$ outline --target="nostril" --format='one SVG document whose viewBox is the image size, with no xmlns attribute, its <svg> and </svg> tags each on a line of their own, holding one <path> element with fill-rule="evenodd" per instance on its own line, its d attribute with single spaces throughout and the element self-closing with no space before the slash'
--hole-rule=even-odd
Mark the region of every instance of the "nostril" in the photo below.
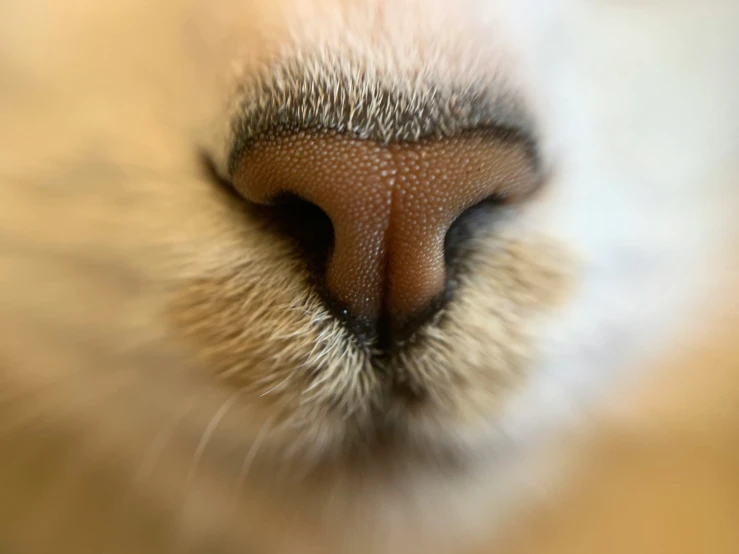
<svg viewBox="0 0 739 554">
<path fill-rule="evenodd" d="M 328 264 L 335 247 L 335 233 L 331 218 L 318 206 L 292 193 L 282 192 L 272 199 L 268 205 L 257 206 L 260 212 L 271 228 L 280 235 L 291 240 L 301 255 L 302 260 L 306 265 L 312 286 L 319 291 L 329 309 L 342 319 L 352 333 L 363 342 L 379 342 L 390 344 L 385 340 L 387 327 L 383 321 L 378 322 L 368 318 L 356 317 L 349 313 L 345 305 L 328 290 L 326 279 Z"/>
<path fill-rule="evenodd" d="M 469 208 L 459 215 L 451 225 L 446 235 L 444 245 L 444 257 L 450 276 L 458 270 L 461 262 L 474 246 L 474 237 L 488 233 L 499 224 L 504 217 L 510 212 L 506 209 L 510 203 L 505 198 L 495 195 L 485 199 Z"/>
<path fill-rule="evenodd" d="M 334 246 L 334 230 L 331 220 L 325 212 L 316 205 L 291 193 L 279 193 L 268 206 L 262 206 L 261 209 L 266 218 L 278 233 L 291 239 L 299 250 L 313 279 L 313 285 L 319 288 L 324 286 L 323 280 L 326 270 L 327 264 Z"/>
<path fill-rule="evenodd" d="M 342 319 L 349 329 L 356 337 L 365 342 L 377 341 L 381 333 L 380 327 L 376 327 L 376 322 L 368 318 L 354 317 L 349 313 L 345 305 L 328 290 L 326 279 L 328 264 L 335 247 L 335 236 L 334 227 L 330 218 L 320 207 L 294 194 L 283 192 L 271 200 L 269 205 L 259 206 L 260 211 L 273 229 L 281 235 L 291 240 L 300 253 L 308 271 L 312 286 L 320 293 L 329 309 Z"/>
</svg>

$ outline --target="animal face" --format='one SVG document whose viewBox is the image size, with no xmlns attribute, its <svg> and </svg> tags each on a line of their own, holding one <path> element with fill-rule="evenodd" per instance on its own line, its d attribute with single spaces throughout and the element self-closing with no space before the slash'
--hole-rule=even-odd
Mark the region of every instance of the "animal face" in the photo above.
<svg viewBox="0 0 739 554">
<path fill-rule="evenodd" d="M 558 385 L 564 378 L 600 386 L 668 337 L 672 314 L 698 298 L 690 277 L 710 261 L 705 246 L 717 239 L 705 218 L 712 219 L 723 200 L 695 184 L 673 155 L 678 147 L 688 161 L 701 158 L 706 142 L 672 127 L 686 116 L 704 130 L 717 127 L 717 113 L 701 112 L 711 90 L 722 89 L 720 71 L 685 64 L 703 58 L 728 61 L 721 44 L 691 57 L 673 45 L 679 29 L 690 24 L 689 6 L 672 16 L 669 31 L 655 28 L 664 7 L 605 5 L 589 8 L 557 3 L 515 7 L 503 3 L 467 2 L 452 11 L 447 3 L 281 2 L 267 8 L 241 3 L 200 14 L 197 35 L 207 37 L 202 64 L 212 71 L 214 110 L 203 122 L 203 147 L 219 174 L 248 202 L 272 203 L 279 193 L 294 193 L 328 211 L 334 233 L 314 267 L 297 264 L 295 250 L 278 250 L 276 237 L 255 217 L 239 217 L 241 245 L 183 296 L 174 313 L 180 330 L 213 353 L 206 364 L 272 405 L 284 406 L 286 421 L 299 414 L 299 435 L 330 450 L 388 434 L 400 443 L 458 447 L 461 436 L 476 448 L 490 442 L 505 409 L 521 394 L 547 385 L 568 396 L 585 384 Z M 517 197 L 513 201 L 491 189 L 463 201 L 498 200 L 454 212 L 439 228 L 445 244 L 431 253 L 447 271 L 438 308 L 410 333 L 383 344 L 382 336 L 357 334 L 332 306 L 330 293 L 345 288 L 343 296 L 392 298 L 394 285 L 421 268 L 428 245 L 410 225 L 404 226 L 406 208 L 388 208 L 400 247 L 378 247 L 370 236 L 384 193 L 379 162 L 386 152 L 397 163 L 397 144 L 440 143 L 485 127 L 514 136 L 510 149 L 529 153 L 521 168 L 509 169 L 494 160 L 488 181 L 499 175 Z M 474 155 L 463 149 L 443 162 L 442 177 L 433 180 L 433 161 L 417 188 L 416 202 L 426 207 L 430 193 L 464 190 L 471 177 L 454 178 L 449 168 Z M 314 146 L 329 159 L 322 162 L 280 136 L 321 130 L 373 144 L 377 152 L 332 147 L 332 139 Z M 676 88 L 684 92 L 660 111 L 645 97 L 674 97 Z M 383 272 L 373 283 L 355 284 L 351 273 Z M 298 234 L 309 234 L 320 223 L 291 211 L 291 218 L 308 220 Z M 334 191 L 351 190 L 357 204 L 341 205 Z M 387 205 L 399 206 L 404 184 L 398 180 Z M 701 84 L 688 91 L 682 84 L 690 70 Z M 382 258 L 379 270 L 370 269 L 373 248 Z M 706 210 L 691 209 L 698 189 Z M 375 328 L 379 312 L 393 313 L 387 304 L 368 319 Z M 269 154 L 273 141 L 288 154 Z M 727 126 L 718 140 L 728 142 L 732 126 Z M 241 10 L 257 16 L 226 17 Z M 700 33 L 719 23 L 706 20 Z M 686 226 L 686 213 L 700 221 Z M 354 160 L 368 158 L 367 170 Z M 441 205 L 459 202 L 446 195 Z M 667 146 L 666 136 L 682 136 Z"/>
<path fill-rule="evenodd" d="M 506 501 L 492 472 L 526 457 L 526 448 L 603 396 L 626 387 L 693 333 L 695 320 L 710 321 L 716 301 L 736 296 L 736 167 L 739 84 L 735 75 L 737 9 L 718 0 L 706 6 L 658 2 L 301 0 L 123 1 L 97 8 L 80 0 L 63 7 L 37 2 L 9 9 L 0 28 L 0 74 L 7 83 L 1 164 L 0 239 L 8 254 L 1 289 L 0 391 L 8 392 L 6 450 L 16 452 L 0 471 L 13 497 L 54 513 L 70 503 L 70 544 L 112 544 L 118 515 L 101 515 L 119 493 L 71 503 L 64 483 L 105 483 L 107 492 L 132 489 L 133 506 L 152 496 L 156 505 L 135 519 L 139 552 L 158 541 L 170 546 L 174 527 L 208 551 L 211 538 L 224 553 L 251 543 L 267 552 L 285 505 L 322 514 L 334 492 L 347 512 L 347 529 L 363 529 L 362 509 L 372 526 L 390 530 L 383 552 L 404 551 L 415 525 L 427 528 L 439 511 L 422 509 L 426 497 L 459 504 L 458 517 L 477 529 Z M 56 540 L 7 531 L 22 544 Z M 463 525 L 452 516 L 447 541 L 458 541 Z M 382 513 L 388 505 L 417 514 L 409 519 Z M 325 529 L 317 514 L 302 521 L 305 529 Z M 99 533 L 77 533 L 97 517 L 103 522 Z M 224 513 L 240 514 L 250 522 L 243 530 Z M 142 525 L 161 517 L 161 536 Z M 356 498 L 364 508 L 348 509 L 346 498 Z M 52 476 L 36 486 L 34 470 Z"/>
</svg>

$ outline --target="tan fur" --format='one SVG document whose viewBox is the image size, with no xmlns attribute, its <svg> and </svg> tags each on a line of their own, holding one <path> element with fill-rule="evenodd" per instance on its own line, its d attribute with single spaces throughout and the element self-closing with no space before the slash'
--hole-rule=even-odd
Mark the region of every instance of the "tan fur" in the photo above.
<svg viewBox="0 0 739 554">
<path fill-rule="evenodd" d="M 0 397 L 0 553 L 350 553 L 583 552 L 738 551 L 731 515 L 738 509 L 735 476 L 738 390 L 736 224 L 710 202 L 723 198 L 731 209 L 736 169 L 716 162 L 717 173 L 700 179 L 706 204 L 674 209 L 693 225 L 701 269 L 681 277 L 697 297 L 673 302 L 672 325 L 636 328 L 647 344 L 628 366 L 645 380 L 617 387 L 577 414 L 593 425 L 581 432 L 555 433 L 537 422 L 538 405 L 528 395 L 560 405 L 544 378 L 566 381 L 569 372 L 547 372 L 546 361 L 564 350 L 571 308 L 583 297 L 589 275 L 604 270 L 554 222 L 554 206 L 583 201 L 550 175 L 551 186 L 471 239 L 452 301 L 398 353 L 380 363 L 324 308 L 293 245 L 203 167 L 203 153 L 227 177 L 235 122 L 260 81 L 272 92 L 285 84 L 273 71 L 282 64 L 315 64 L 324 85 L 315 99 L 295 109 L 304 114 L 337 88 L 367 99 L 374 88 L 398 90 L 412 107 L 436 85 L 442 112 L 458 90 L 490 90 L 510 104 L 505 117 L 542 143 L 543 166 L 557 171 L 558 155 L 583 151 L 536 126 L 542 106 L 505 10 L 480 0 L 392 3 L 381 0 L 178 1 L 52 2 L 37 0 L 0 8 Z M 387 104 L 365 114 L 373 139 L 399 117 Z M 619 356 L 618 332 L 604 333 L 616 345 L 588 365 L 595 377 Z M 420 403 L 391 395 L 388 374 L 421 395 Z M 424 135 L 422 120 L 413 120 L 393 138 L 414 139 Z M 643 229 L 644 242 L 660 240 L 658 212 L 654 228 Z M 691 539 L 674 541 L 676 524 Z M 661 471 L 666 460 L 676 460 L 668 476 Z"/>
</svg>

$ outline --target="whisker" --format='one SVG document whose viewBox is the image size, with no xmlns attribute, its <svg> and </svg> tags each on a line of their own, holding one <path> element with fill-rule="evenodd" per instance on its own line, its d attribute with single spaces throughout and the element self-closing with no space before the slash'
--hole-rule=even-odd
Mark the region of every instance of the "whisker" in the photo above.
<svg viewBox="0 0 739 554">
<path fill-rule="evenodd" d="M 237 478 L 233 501 L 236 506 L 238 503 L 239 496 L 245 484 L 247 475 L 256 456 L 257 452 L 261 445 L 264 438 L 265 438 L 267 429 L 271 428 L 272 420 L 268 418 L 261 426 L 250 446 L 245 456 L 238 475 Z"/>
<path fill-rule="evenodd" d="M 204 431 L 193 455 L 193 459 L 187 474 L 186 483 L 191 484 L 194 478 L 203 454 L 215 431 L 225 415 L 229 410 L 243 394 L 243 391 L 238 391 L 234 393 L 223 403 L 210 420 Z"/>
<path fill-rule="evenodd" d="M 289 382 L 292 376 L 292 373 L 288 373 L 286 377 L 282 380 L 273 386 L 271 388 L 260 394 L 260 397 L 263 397 L 282 387 Z"/>
<path fill-rule="evenodd" d="M 181 532 L 186 528 L 186 520 L 189 502 L 192 493 L 193 485 L 197 471 L 205 451 L 217 428 L 226 414 L 234 405 L 244 393 L 242 389 L 230 395 L 221 405 L 210 420 L 204 430 L 194 453 L 192 462 L 188 470 L 183 490 L 185 490 L 185 496 L 182 507 L 180 512 L 178 542 L 184 540 L 185 533 Z"/>
<path fill-rule="evenodd" d="M 154 438 L 150 446 L 143 456 L 142 461 L 133 478 L 133 485 L 140 485 L 151 477 L 154 471 L 157 461 L 159 460 L 167 445 L 171 440 L 178 425 L 193 411 L 197 404 L 197 397 L 191 402 L 173 418 L 164 424 Z"/>
</svg>

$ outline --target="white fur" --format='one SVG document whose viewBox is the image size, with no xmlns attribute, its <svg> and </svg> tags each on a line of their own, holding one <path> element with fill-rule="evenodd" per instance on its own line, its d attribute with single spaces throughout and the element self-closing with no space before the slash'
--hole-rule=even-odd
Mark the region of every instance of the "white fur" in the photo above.
<svg viewBox="0 0 739 554">
<path fill-rule="evenodd" d="M 530 214 L 522 226 L 547 231 L 575 248 L 582 260 L 582 278 L 575 300 L 546 325 L 541 370 L 506 425 L 515 431 L 519 425 L 540 429 L 555 414 L 575 416 L 589 405 L 597 405 L 618 383 L 635 385 L 633 372 L 677 346 L 700 326 L 701 306 L 716 290 L 728 270 L 736 272 L 734 243 L 737 231 L 739 136 L 739 74 L 736 70 L 739 9 L 730 3 L 642 2 L 510 1 L 509 16 L 525 58 L 532 95 L 539 107 L 548 156 L 554 171 L 551 192 Z"/>
</svg>

